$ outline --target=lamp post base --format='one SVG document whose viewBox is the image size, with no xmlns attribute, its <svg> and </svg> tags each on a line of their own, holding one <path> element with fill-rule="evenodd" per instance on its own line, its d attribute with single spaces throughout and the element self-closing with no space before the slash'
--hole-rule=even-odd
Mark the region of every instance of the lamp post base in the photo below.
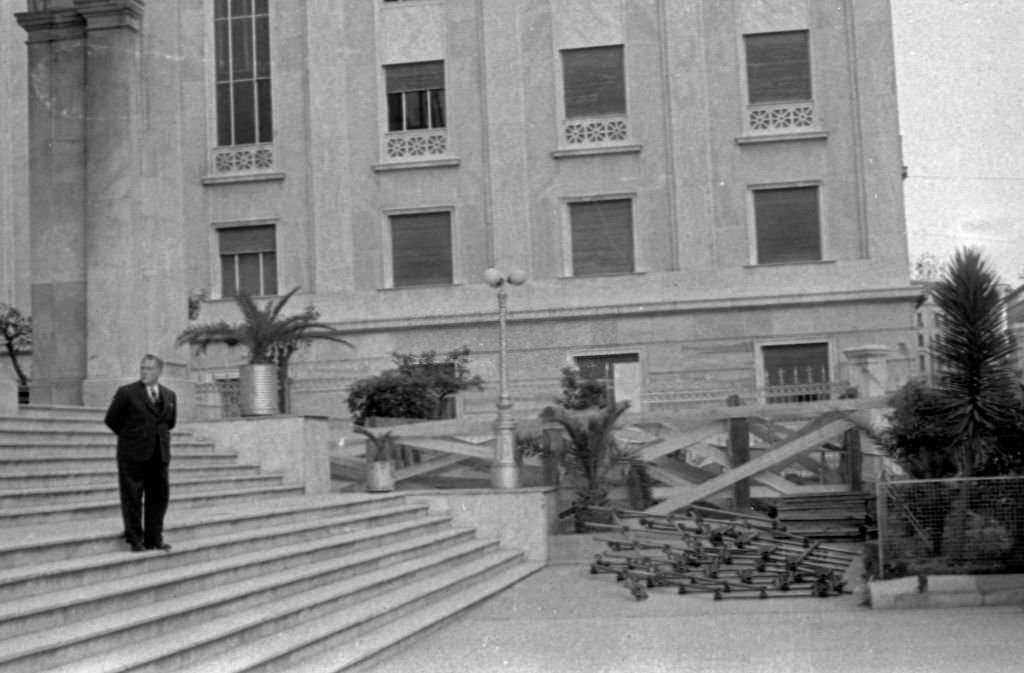
<svg viewBox="0 0 1024 673">
<path fill-rule="evenodd" d="M 490 471 L 492 487 L 496 489 L 515 489 L 521 487 L 520 468 L 514 464 L 493 464 Z"/>
</svg>

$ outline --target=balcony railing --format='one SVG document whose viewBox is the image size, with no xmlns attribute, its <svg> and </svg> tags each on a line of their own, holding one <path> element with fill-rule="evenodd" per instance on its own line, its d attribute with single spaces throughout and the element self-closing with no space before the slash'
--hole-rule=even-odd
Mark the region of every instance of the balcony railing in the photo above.
<svg viewBox="0 0 1024 673">
<path fill-rule="evenodd" d="M 273 145 L 269 143 L 250 145 L 240 145 L 225 147 L 219 147 L 212 150 L 211 157 L 211 165 L 215 175 L 229 175 L 268 171 L 274 169 L 274 152 Z"/>
<path fill-rule="evenodd" d="M 561 141 L 564 147 L 575 148 L 598 147 L 627 142 L 629 138 L 628 123 L 625 115 L 608 116 L 581 118 L 572 118 L 563 121 L 562 137 Z"/>
<path fill-rule="evenodd" d="M 813 102 L 809 101 L 751 105 L 747 107 L 747 132 L 751 134 L 776 134 L 817 130 L 818 125 Z"/>
<path fill-rule="evenodd" d="M 448 131 L 444 128 L 436 128 L 422 130 L 385 133 L 384 140 L 383 155 L 387 161 L 412 161 L 442 158 L 448 155 Z"/>
</svg>

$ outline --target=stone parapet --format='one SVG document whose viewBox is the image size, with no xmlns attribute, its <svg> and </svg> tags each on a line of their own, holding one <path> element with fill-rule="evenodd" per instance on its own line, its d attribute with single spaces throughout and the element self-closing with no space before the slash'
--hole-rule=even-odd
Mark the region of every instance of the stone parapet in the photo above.
<svg viewBox="0 0 1024 673">
<path fill-rule="evenodd" d="M 219 449 L 238 452 L 240 464 L 257 464 L 266 472 L 283 474 L 285 484 L 302 484 L 307 494 L 328 493 L 330 489 L 329 445 L 331 436 L 327 417 L 293 416 L 268 416 L 264 417 L 250 417 L 194 422 L 179 425 L 179 428 L 193 432 L 197 437 L 214 441 Z"/>
<path fill-rule="evenodd" d="M 906 577 L 889 580 L 878 580 L 870 582 L 868 586 L 872 607 L 876 609 L 970 607 L 996 605 L 1024 605 L 1024 574 L 994 574 L 990 575 L 939 575 Z"/>
<path fill-rule="evenodd" d="M 431 514 L 450 515 L 455 526 L 474 527 L 481 538 L 498 539 L 503 547 L 523 550 L 528 561 L 547 562 L 549 556 L 548 541 L 557 520 L 557 491 L 553 486 L 497 490 L 491 489 L 462 489 L 426 491 L 401 491 L 410 503 L 427 503 Z"/>
</svg>

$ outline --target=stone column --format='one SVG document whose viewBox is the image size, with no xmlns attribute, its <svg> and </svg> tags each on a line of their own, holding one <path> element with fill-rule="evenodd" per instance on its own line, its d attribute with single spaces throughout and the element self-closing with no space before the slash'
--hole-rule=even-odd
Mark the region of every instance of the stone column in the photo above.
<svg viewBox="0 0 1024 673">
<path fill-rule="evenodd" d="M 140 108 L 142 76 L 140 31 L 144 4 L 138 0 L 74 0 L 75 8 L 84 19 L 88 57 L 86 63 L 86 138 L 87 142 L 85 215 L 86 221 L 87 333 L 87 378 L 83 385 L 83 402 L 88 406 L 106 406 L 116 386 L 137 376 L 139 360 L 144 353 L 153 349 L 144 339 L 150 317 L 150 307 L 143 305 L 152 273 L 159 264 L 153 258 L 162 251 L 142 249 L 138 242 L 144 240 L 149 224 L 140 217 L 141 148 L 140 137 Z"/>
<path fill-rule="evenodd" d="M 887 363 L 888 347 L 883 345 L 868 345 L 860 347 L 844 349 L 843 353 L 849 362 L 850 384 L 858 390 L 859 397 L 863 398 L 880 397 L 886 394 L 888 380 Z"/>
<path fill-rule="evenodd" d="M 851 385 L 857 389 L 860 398 L 871 398 L 885 396 L 888 385 L 887 358 L 889 347 L 882 345 L 868 345 L 860 347 L 844 349 L 843 353 L 849 362 L 848 371 Z M 874 409 L 867 412 L 872 428 L 879 428 L 885 423 L 885 411 L 880 409 Z"/>
<path fill-rule="evenodd" d="M 31 395 L 34 404 L 82 404 L 82 382 L 86 375 L 86 279 L 85 250 L 86 228 L 83 204 L 85 197 L 85 55 L 84 22 L 69 0 L 40 0 L 31 4 L 34 11 L 16 14 L 18 22 L 28 32 L 29 126 L 29 225 L 31 289 L 31 313 L 33 320 L 33 377 Z"/>
</svg>

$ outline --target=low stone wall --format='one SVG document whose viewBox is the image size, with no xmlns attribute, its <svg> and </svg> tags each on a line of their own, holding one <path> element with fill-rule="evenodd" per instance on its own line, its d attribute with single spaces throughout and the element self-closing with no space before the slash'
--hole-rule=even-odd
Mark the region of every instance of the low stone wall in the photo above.
<svg viewBox="0 0 1024 673">
<path fill-rule="evenodd" d="M 556 489 L 552 487 L 534 487 L 504 490 L 486 489 L 464 489 L 399 492 L 411 503 L 427 503 L 430 513 L 450 516 L 454 526 L 474 527 L 481 538 L 498 539 L 503 547 L 523 550 L 528 561 L 548 562 L 548 537 L 557 522 Z"/>
<path fill-rule="evenodd" d="M 329 450 L 332 437 L 326 417 L 296 416 L 280 416 L 246 417 L 192 422 L 180 425 L 180 429 L 192 432 L 196 437 L 214 441 L 219 449 L 236 451 L 242 464 L 258 464 L 263 470 L 282 474 L 286 484 L 303 484 L 307 494 L 328 493 L 331 489 Z"/>
<path fill-rule="evenodd" d="M 940 608 L 1024 604 L 1024 574 L 994 574 L 990 575 L 931 575 L 913 576 L 888 580 L 876 580 L 869 583 L 871 606 L 877 609 L 906 608 Z"/>
</svg>

